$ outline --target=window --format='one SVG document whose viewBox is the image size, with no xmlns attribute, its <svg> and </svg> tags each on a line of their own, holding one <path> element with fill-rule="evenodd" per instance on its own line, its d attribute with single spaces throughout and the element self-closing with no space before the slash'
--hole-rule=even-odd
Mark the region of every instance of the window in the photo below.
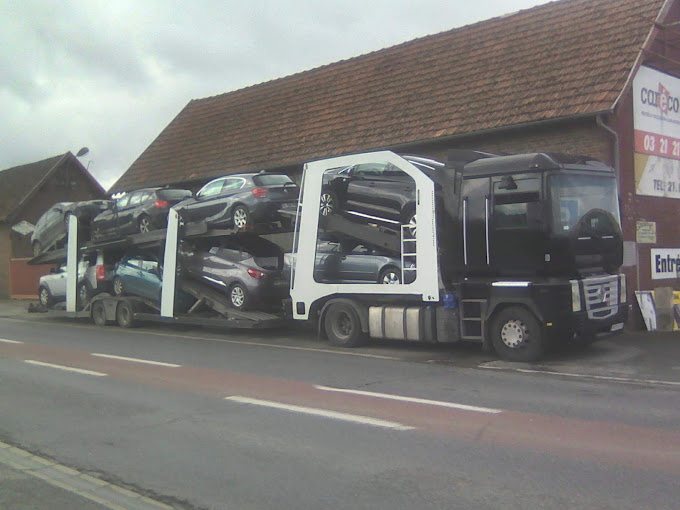
<svg viewBox="0 0 680 510">
<path fill-rule="evenodd" d="M 361 164 L 357 166 L 353 173 L 353 175 L 360 177 L 381 177 L 386 170 L 387 165 L 383 163 L 369 163 L 367 164 Z"/>
<path fill-rule="evenodd" d="M 130 199 L 130 195 L 125 195 L 116 202 L 116 207 L 120 209 L 126 207 L 128 204 Z"/>
<path fill-rule="evenodd" d="M 202 197 L 207 197 L 216 195 L 220 193 L 223 187 L 224 183 L 224 179 L 218 179 L 220 180 L 213 181 L 207 184 L 198 192 L 197 196 Z"/>
<path fill-rule="evenodd" d="M 140 204 L 143 193 L 135 193 L 133 194 L 132 194 L 128 205 L 131 206 L 135 206 Z"/>
<path fill-rule="evenodd" d="M 534 177 L 530 178 L 520 178 L 508 180 L 513 185 L 509 187 L 507 178 L 495 180 L 494 185 L 493 211 L 494 221 L 494 226 L 498 229 L 527 228 L 529 224 L 529 220 L 539 202 L 540 196 L 540 178 Z"/>
<path fill-rule="evenodd" d="M 142 270 L 148 272 L 157 272 L 158 268 L 158 262 L 153 260 L 141 260 L 140 262 Z"/>
<path fill-rule="evenodd" d="M 242 188 L 245 184 L 245 179 L 239 178 L 228 178 L 223 182 L 222 192 L 238 190 Z"/>
<path fill-rule="evenodd" d="M 256 186 L 270 186 L 283 185 L 291 183 L 292 185 L 293 181 L 287 175 L 281 174 L 261 174 L 253 177 L 253 181 Z"/>
</svg>

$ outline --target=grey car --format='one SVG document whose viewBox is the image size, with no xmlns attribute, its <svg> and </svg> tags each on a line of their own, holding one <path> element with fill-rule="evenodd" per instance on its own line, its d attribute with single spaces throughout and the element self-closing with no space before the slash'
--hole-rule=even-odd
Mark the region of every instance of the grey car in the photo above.
<svg viewBox="0 0 680 510">
<path fill-rule="evenodd" d="M 36 225 L 31 238 L 31 243 L 33 255 L 37 256 L 53 247 L 63 240 L 66 234 L 68 219 L 71 215 L 75 215 L 80 221 L 85 236 L 89 237 L 88 229 L 93 218 L 100 213 L 112 207 L 113 202 L 108 200 L 92 200 L 76 202 L 64 202 L 56 203 L 41 216 Z"/>
<path fill-rule="evenodd" d="M 208 183 L 192 197 L 177 204 L 175 208 L 186 223 L 202 221 L 214 228 L 231 227 L 241 230 L 246 230 L 256 224 L 280 222 L 290 225 L 290 216 L 282 216 L 278 210 L 296 211 L 299 194 L 299 188 L 286 174 L 262 173 L 236 174 L 218 178 Z"/>
<path fill-rule="evenodd" d="M 232 307 L 239 310 L 243 310 L 275 306 L 279 306 L 281 302 L 289 293 L 289 285 L 283 274 L 283 252 L 276 244 L 261 238 L 253 236 L 242 237 L 234 239 L 223 239 L 218 246 L 183 245 L 179 254 L 183 270 L 188 277 L 204 282 L 225 292 Z"/>
</svg>

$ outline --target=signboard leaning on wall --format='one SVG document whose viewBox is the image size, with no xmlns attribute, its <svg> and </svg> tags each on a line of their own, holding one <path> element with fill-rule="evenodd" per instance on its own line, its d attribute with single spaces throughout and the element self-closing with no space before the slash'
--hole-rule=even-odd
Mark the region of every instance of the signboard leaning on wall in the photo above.
<svg viewBox="0 0 680 510">
<path fill-rule="evenodd" d="M 635 163 L 636 194 L 680 199 L 680 79 L 644 66 L 639 69 L 633 82 L 634 100 L 634 141 Z"/>
</svg>

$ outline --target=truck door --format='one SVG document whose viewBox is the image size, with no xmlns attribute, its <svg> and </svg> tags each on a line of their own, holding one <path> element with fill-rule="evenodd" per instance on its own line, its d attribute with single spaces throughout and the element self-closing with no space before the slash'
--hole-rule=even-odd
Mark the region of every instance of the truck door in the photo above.
<svg viewBox="0 0 680 510">
<path fill-rule="evenodd" d="M 486 177 L 467 178 L 463 182 L 463 199 L 461 203 L 462 211 L 464 263 L 468 272 L 481 273 L 487 272 L 489 267 L 487 235 L 489 189 L 490 178 Z"/>
<path fill-rule="evenodd" d="M 545 234 L 541 196 L 541 176 L 536 174 L 496 176 L 492 180 L 491 218 L 489 222 L 489 241 L 491 266 L 497 274 L 512 275 L 530 275 L 540 271 L 544 264 Z"/>
</svg>

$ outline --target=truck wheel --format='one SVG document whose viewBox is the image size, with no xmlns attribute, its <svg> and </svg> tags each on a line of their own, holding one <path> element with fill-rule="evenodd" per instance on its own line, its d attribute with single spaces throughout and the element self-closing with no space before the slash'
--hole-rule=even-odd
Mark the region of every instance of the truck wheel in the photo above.
<svg viewBox="0 0 680 510">
<path fill-rule="evenodd" d="M 97 301 L 92 304 L 91 313 L 91 317 L 95 325 L 100 326 L 106 326 L 107 324 L 106 313 L 104 303 L 101 301 Z"/>
<path fill-rule="evenodd" d="M 327 336 L 331 345 L 346 347 L 354 347 L 362 345 L 365 340 L 365 336 L 362 330 L 359 316 L 352 306 L 346 303 L 332 303 L 329 307 L 324 316 L 324 325 Z"/>
<path fill-rule="evenodd" d="M 524 307 L 512 306 L 504 309 L 495 315 L 491 322 L 490 331 L 492 344 L 497 354 L 503 359 L 509 361 L 531 362 L 540 359 L 544 352 L 544 345 L 540 324 L 534 315 Z"/>
<path fill-rule="evenodd" d="M 134 310 L 132 305 L 128 300 L 124 300 L 119 302 L 116 311 L 116 319 L 119 326 L 125 328 L 131 328 L 135 326 L 134 314 Z"/>
<path fill-rule="evenodd" d="M 53 304 L 53 300 L 51 294 L 49 290 L 46 286 L 40 286 L 39 291 L 39 299 L 40 303 L 43 307 L 48 308 Z"/>
</svg>

